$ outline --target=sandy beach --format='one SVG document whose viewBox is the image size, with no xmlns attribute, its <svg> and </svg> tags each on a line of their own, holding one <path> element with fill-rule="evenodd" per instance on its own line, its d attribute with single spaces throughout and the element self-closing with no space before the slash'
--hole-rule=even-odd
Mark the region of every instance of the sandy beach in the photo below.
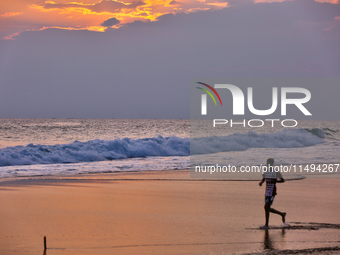
<svg viewBox="0 0 340 255">
<path fill-rule="evenodd" d="M 278 193 L 272 206 L 276 209 L 287 212 L 287 222 L 291 224 L 291 228 L 284 229 L 280 228 L 281 220 L 278 215 L 270 215 L 270 229 L 266 231 L 258 229 L 264 222 L 264 188 L 258 186 L 258 181 L 238 181 L 190 179 L 190 173 L 185 170 L 153 172 L 117 174 L 83 175 L 76 177 L 46 177 L 2 179 L 0 185 L 0 254 L 151 254 L 291 254 L 298 252 L 304 254 L 335 254 L 340 252 L 339 197 L 340 186 L 337 179 L 310 179 L 287 181 L 283 184 L 278 184 Z M 47 248 L 44 252 L 43 236 L 47 237 Z"/>
</svg>

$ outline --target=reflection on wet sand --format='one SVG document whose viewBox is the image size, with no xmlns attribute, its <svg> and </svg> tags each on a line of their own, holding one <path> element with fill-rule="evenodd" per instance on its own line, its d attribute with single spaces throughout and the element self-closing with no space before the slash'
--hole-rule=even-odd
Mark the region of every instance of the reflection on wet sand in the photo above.
<svg viewBox="0 0 340 255">
<path fill-rule="evenodd" d="M 267 228 L 264 233 L 263 249 L 266 250 L 275 250 L 275 243 L 271 237 L 270 236 L 269 231 Z M 284 238 L 287 230 L 283 229 L 281 231 L 281 238 L 279 242 L 281 243 L 285 241 Z"/>
</svg>

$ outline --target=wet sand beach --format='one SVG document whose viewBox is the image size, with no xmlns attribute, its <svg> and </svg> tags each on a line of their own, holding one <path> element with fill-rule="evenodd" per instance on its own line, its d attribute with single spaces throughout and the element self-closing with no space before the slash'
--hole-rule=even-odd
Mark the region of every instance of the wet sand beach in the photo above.
<svg viewBox="0 0 340 255">
<path fill-rule="evenodd" d="M 268 231 L 258 229 L 264 222 L 264 187 L 258 187 L 258 181 L 239 181 L 215 179 L 204 180 L 190 178 L 189 171 L 163 171 L 156 172 L 86 175 L 80 175 L 76 177 L 46 177 L 2 179 L 0 183 L 0 254 L 8 255 L 15 254 L 177 254 L 333 254 L 340 253 L 340 221 L 339 212 L 340 204 L 339 195 L 340 187 L 337 179 L 308 179 L 287 181 L 278 185 L 278 193 L 272 207 L 281 211 L 287 212 L 287 222 L 291 224 L 291 228 L 281 229 L 281 218 L 275 214 L 270 216 L 270 227 Z M 44 252 L 43 236 L 47 237 L 47 248 Z"/>
</svg>

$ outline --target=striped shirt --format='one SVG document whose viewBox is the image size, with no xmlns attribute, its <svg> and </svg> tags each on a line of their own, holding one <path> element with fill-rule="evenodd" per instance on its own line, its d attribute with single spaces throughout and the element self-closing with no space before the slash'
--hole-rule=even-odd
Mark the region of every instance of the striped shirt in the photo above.
<svg viewBox="0 0 340 255">
<path fill-rule="evenodd" d="M 276 189 L 276 182 L 277 178 L 282 178 L 282 176 L 280 172 L 276 172 L 274 171 L 272 172 L 266 172 L 263 174 L 263 178 L 265 178 L 266 182 L 266 189 L 265 196 L 274 196 L 277 194 Z"/>
</svg>

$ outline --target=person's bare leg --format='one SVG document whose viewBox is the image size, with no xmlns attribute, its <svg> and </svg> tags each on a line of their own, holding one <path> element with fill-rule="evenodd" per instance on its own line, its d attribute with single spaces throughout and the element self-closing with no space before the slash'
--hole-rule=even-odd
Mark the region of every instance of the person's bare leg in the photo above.
<svg viewBox="0 0 340 255">
<path fill-rule="evenodd" d="M 270 212 L 281 215 L 282 219 L 282 222 L 285 223 L 285 220 L 286 212 L 281 212 L 273 208 L 268 209 L 270 210 Z"/>
<path fill-rule="evenodd" d="M 268 227 L 269 225 L 269 221 L 270 209 L 272 209 L 268 206 L 266 206 L 264 207 L 265 211 L 265 218 L 266 222 L 265 220 L 265 226 Z"/>
<path fill-rule="evenodd" d="M 282 216 L 281 214 L 282 218 L 282 222 L 285 223 L 286 223 L 285 220 L 286 212 L 283 212 Z"/>
</svg>

